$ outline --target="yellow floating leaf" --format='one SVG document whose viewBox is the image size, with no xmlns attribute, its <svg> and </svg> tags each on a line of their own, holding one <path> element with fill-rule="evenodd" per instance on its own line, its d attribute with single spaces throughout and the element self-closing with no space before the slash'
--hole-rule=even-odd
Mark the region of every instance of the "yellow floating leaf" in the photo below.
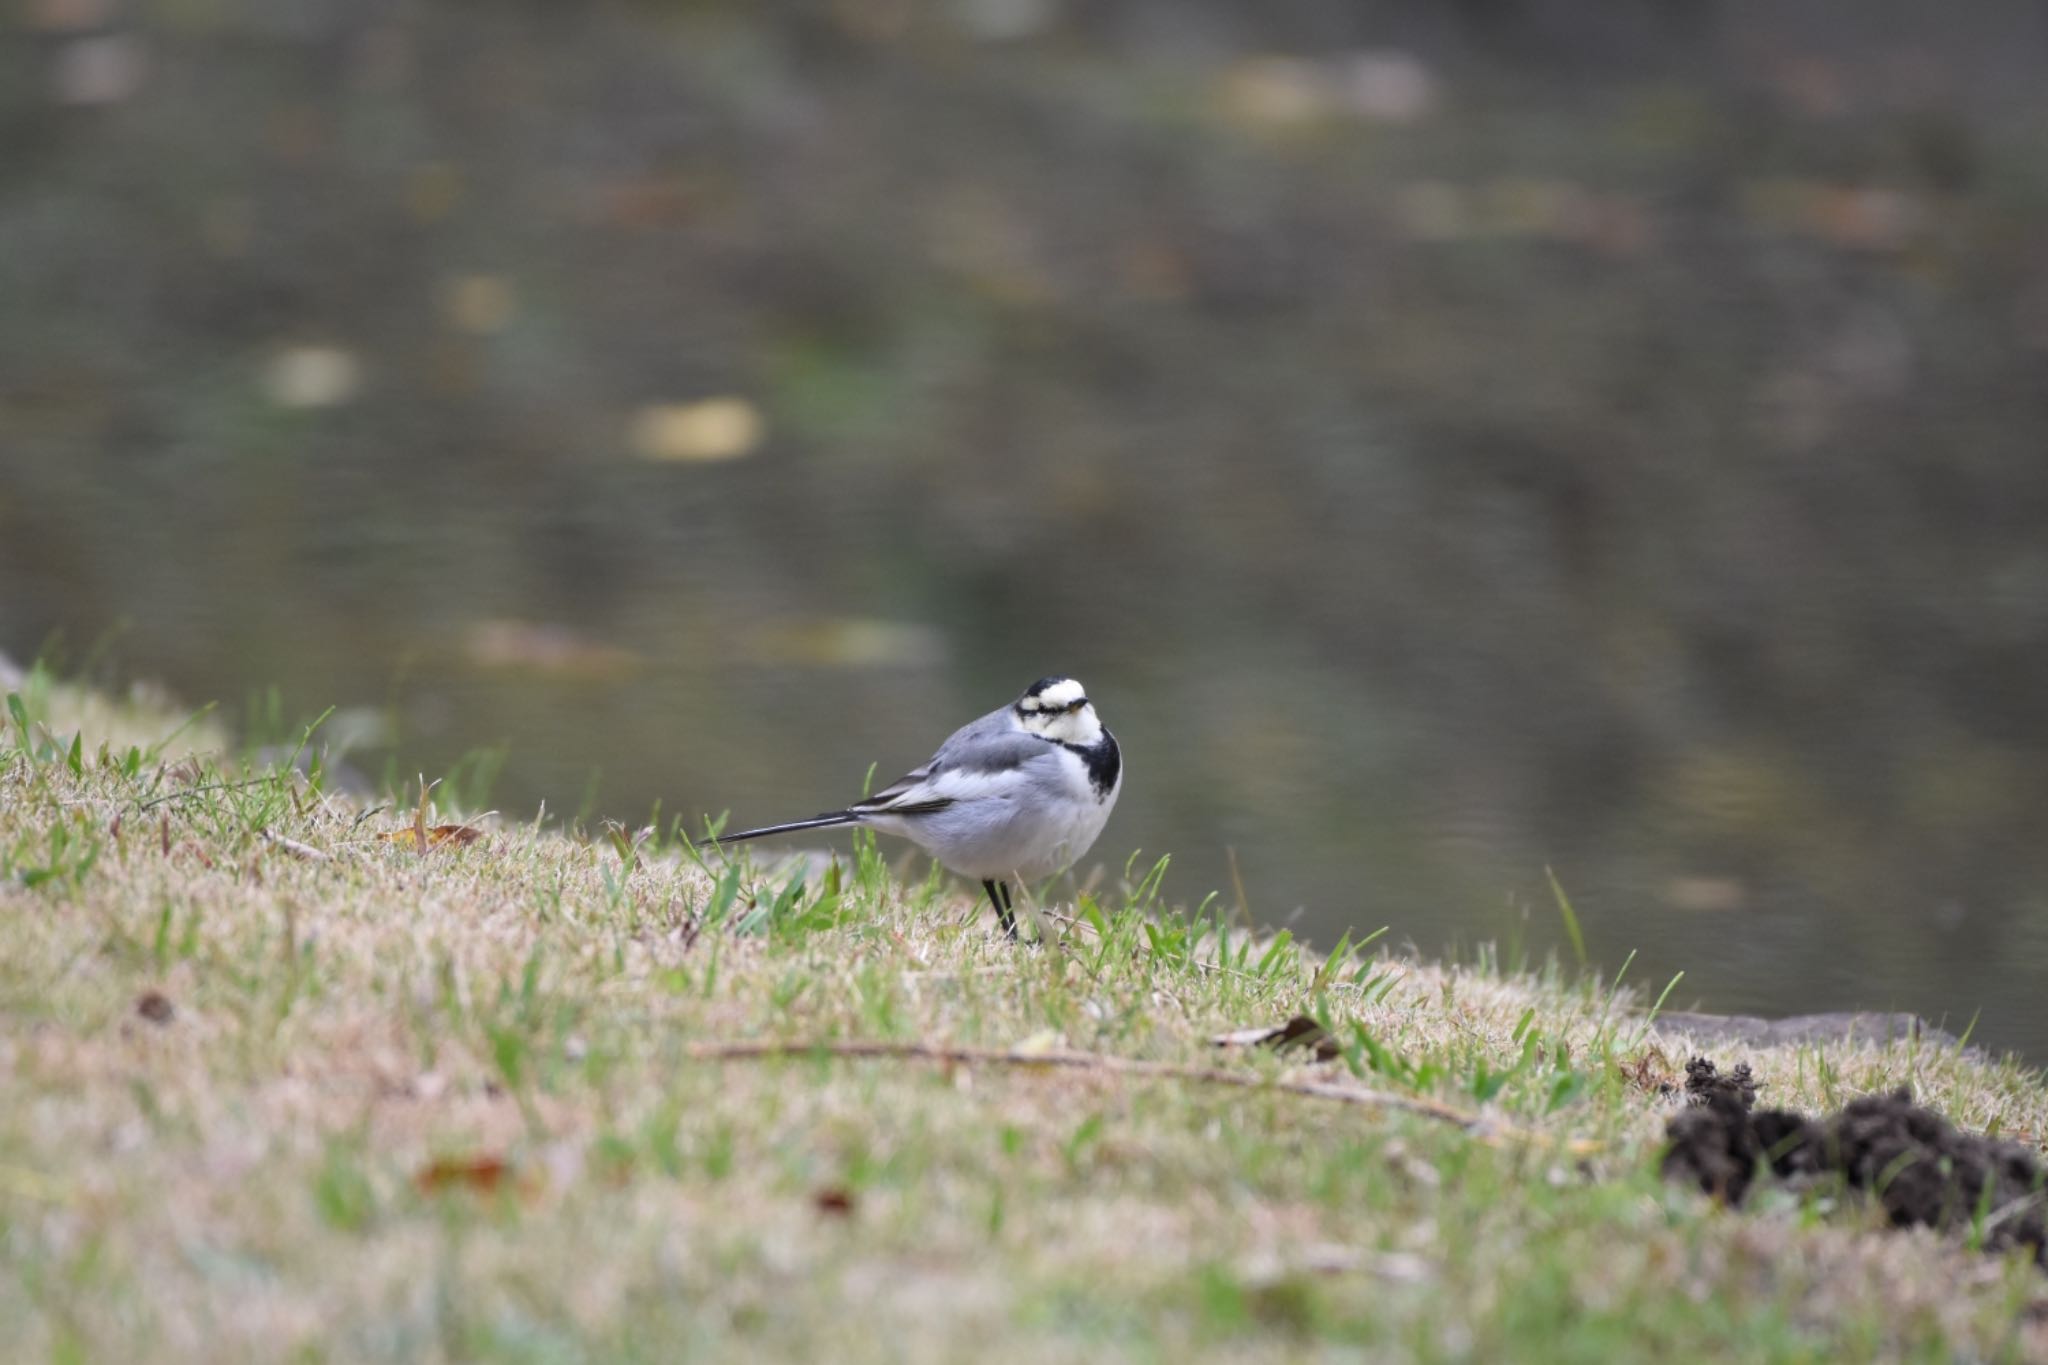
<svg viewBox="0 0 2048 1365">
<path fill-rule="evenodd" d="M 466 632 L 461 647 L 469 663 L 488 668 L 513 670 L 588 681 L 609 681 L 629 676 L 640 670 L 641 658 L 633 651 L 588 639 L 564 625 L 505 619 L 478 622 Z"/>
<path fill-rule="evenodd" d="M 750 633 L 740 646 L 742 655 L 752 661 L 771 664 L 822 667 L 929 667 L 944 662 L 947 653 L 943 636 L 933 628 L 921 624 L 854 617 L 826 617 L 783 621 L 766 625 Z"/>
<path fill-rule="evenodd" d="M 1744 909 L 1750 899 L 1747 885 L 1740 878 L 1708 875 L 1690 875 L 1671 878 L 1664 886 L 1664 899 L 1678 909 L 1699 912 L 1732 912 Z"/>
<path fill-rule="evenodd" d="M 264 373 L 264 388 L 273 402 L 285 408 L 318 408 L 338 405 L 352 398 L 360 386 L 361 368 L 355 353 L 333 345 L 306 345 L 287 348 L 273 356 Z"/>
<path fill-rule="evenodd" d="M 1239 60 L 1223 74 L 1220 92 L 1221 108 L 1226 117 L 1240 124 L 1266 129 L 1285 130 L 1320 122 L 1337 111 L 1337 99 L 1323 67 L 1305 58 L 1258 56 Z"/>
<path fill-rule="evenodd" d="M 441 291 L 440 304 L 443 315 L 450 324 L 459 330 L 480 335 L 487 335 L 503 330 L 510 322 L 516 310 L 516 297 L 511 283 L 502 276 L 487 274 L 469 274 L 455 277 L 445 282 Z"/>
<path fill-rule="evenodd" d="M 429 162 L 414 168 L 407 180 L 405 194 L 408 209 L 416 220 L 424 222 L 438 221 L 450 216 L 462 198 L 463 184 L 461 174 L 453 167 L 443 162 Z"/>
<path fill-rule="evenodd" d="M 736 459 L 751 454 L 765 437 L 765 422 L 759 410 L 747 399 L 727 396 L 686 403 L 654 404 L 641 408 L 632 421 L 629 440 L 634 452 L 646 460 L 665 462 L 709 462 Z"/>
</svg>

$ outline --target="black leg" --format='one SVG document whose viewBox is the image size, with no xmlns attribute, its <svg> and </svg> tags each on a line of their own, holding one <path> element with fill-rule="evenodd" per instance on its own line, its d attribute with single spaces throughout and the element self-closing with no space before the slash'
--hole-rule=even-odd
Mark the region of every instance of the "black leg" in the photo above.
<svg viewBox="0 0 2048 1365">
<path fill-rule="evenodd" d="M 1019 936 L 1016 922 L 1012 910 L 1012 892 L 1007 882 L 998 882 L 998 888 L 1002 895 L 1005 910 L 1001 917 L 1007 937 L 1014 942 Z"/>
<path fill-rule="evenodd" d="M 1010 893 L 1007 883 L 999 883 L 992 880 L 984 880 L 982 884 L 996 911 L 1000 923 L 1007 937 L 1014 941 L 1019 937 L 1012 911 Z"/>
</svg>

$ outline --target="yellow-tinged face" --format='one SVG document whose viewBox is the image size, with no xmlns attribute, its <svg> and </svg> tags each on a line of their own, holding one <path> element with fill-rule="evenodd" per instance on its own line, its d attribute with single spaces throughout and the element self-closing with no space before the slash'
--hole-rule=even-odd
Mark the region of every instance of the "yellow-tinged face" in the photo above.
<svg viewBox="0 0 2048 1365">
<path fill-rule="evenodd" d="M 1042 679 L 1032 685 L 1016 702 L 1014 709 L 1023 728 L 1058 743 L 1084 746 L 1093 745 L 1102 737 L 1103 728 L 1081 683 L 1074 679 L 1055 676 Z"/>
</svg>

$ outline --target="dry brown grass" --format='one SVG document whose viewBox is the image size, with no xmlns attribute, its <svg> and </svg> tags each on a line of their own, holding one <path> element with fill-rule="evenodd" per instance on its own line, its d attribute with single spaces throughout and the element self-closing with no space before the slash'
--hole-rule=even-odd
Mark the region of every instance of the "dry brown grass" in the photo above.
<svg viewBox="0 0 2048 1365">
<path fill-rule="evenodd" d="M 2039 1274 L 1929 1233 L 1887 1235 L 1853 1205 L 1776 1195 L 1737 1215 L 1653 1178 L 1667 1102 L 1646 1082 L 1661 1065 L 1628 996 L 1554 970 L 1531 977 L 1363 954 L 1333 970 L 1292 946 L 1192 929 L 1141 883 L 1092 897 L 1059 946 L 1017 949 L 997 939 L 967 893 L 902 877 L 865 852 L 785 895 L 790 873 L 703 867 L 684 850 L 487 821 L 477 843 L 416 848 L 377 836 L 413 825 L 414 811 L 370 813 L 299 778 L 144 750 L 174 722 L 159 704 L 41 686 L 29 737 L 0 731 L 0 1316 L 14 1359 L 673 1359 L 684 1354 L 854 1359 L 1225 1358 L 1581 1359 L 1671 1355 L 1890 1358 L 2038 1353 Z M 2048 1133 L 2048 1099 L 2031 1073 L 1897 1044 L 1748 1054 L 1773 1103 L 1819 1107 L 1905 1081 L 1969 1126 Z M 1210 1035 L 1305 1009 L 1327 1016 L 1348 1054 L 1325 1065 L 1211 1048 Z M 1474 1121 L 1319 1098 L 1314 1087 L 1391 1093 Z M 1213 1084 L 1215 1071 L 1276 1084 Z M 1077 1052 L 1138 1065 L 1071 1064 Z"/>
</svg>

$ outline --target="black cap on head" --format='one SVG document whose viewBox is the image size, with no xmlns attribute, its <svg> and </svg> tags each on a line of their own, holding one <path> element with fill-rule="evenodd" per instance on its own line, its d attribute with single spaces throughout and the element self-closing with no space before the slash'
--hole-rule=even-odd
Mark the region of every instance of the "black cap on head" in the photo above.
<svg viewBox="0 0 2048 1365">
<path fill-rule="evenodd" d="M 1042 714 L 1058 714 L 1077 710 L 1087 699 L 1081 684 L 1072 678 L 1064 675 L 1049 675 L 1033 683 L 1016 701 L 1014 708 L 1021 715 Z"/>
</svg>

